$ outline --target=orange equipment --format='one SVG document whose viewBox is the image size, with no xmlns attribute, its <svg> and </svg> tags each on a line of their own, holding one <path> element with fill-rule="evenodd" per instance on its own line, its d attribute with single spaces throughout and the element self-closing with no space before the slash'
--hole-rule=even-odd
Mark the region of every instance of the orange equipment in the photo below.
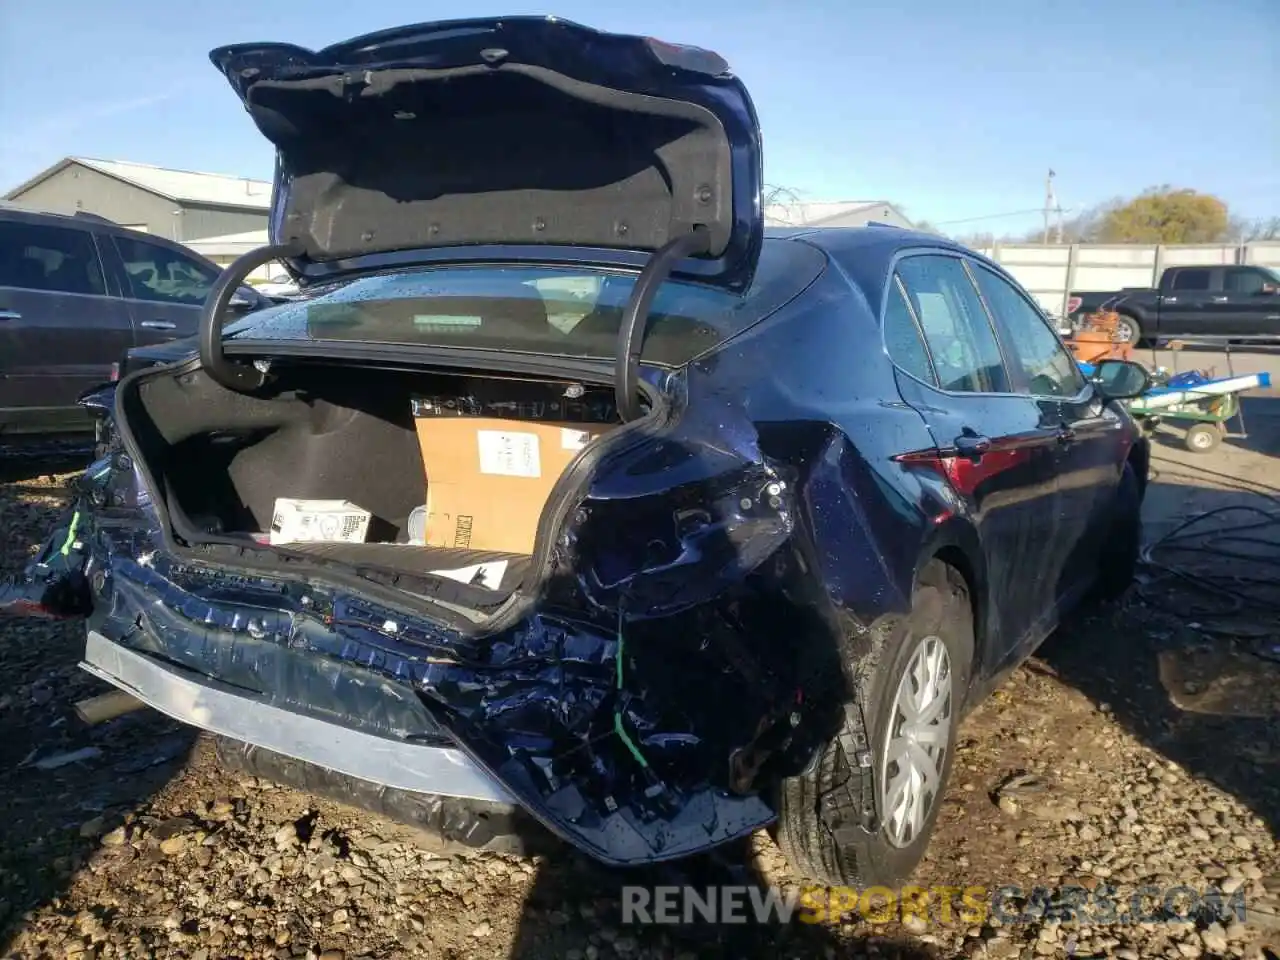
<svg viewBox="0 0 1280 960">
<path fill-rule="evenodd" d="M 1084 326 L 1064 341 L 1078 362 L 1093 364 L 1103 359 L 1131 360 L 1133 352 L 1131 344 L 1115 341 L 1119 315 L 1113 312 L 1099 312 L 1089 315 L 1085 320 Z"/>
</svg>

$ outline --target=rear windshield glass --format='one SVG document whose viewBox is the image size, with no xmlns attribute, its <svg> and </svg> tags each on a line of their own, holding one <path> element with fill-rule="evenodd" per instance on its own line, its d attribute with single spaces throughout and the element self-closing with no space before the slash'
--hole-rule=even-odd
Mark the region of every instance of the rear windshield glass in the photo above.
<svg viewBox="0 0 1280 960">
<path fill-rule="evenodd" d="M 634 284 L 636 275 L 568 267 L 488 265 L 443 267 L 359 279 L 311 299 L 289 303 L 249 316 L 226 332 L 241 339 L 293 339 L 368 342 L 495 349 L 584 358 L 614 358 L 620 318 Z M 650 312 L 642 357 L 647 361 L 677 367 L 774 311 L 804 289 L 821 271 L 826 258 L 812 247 L 794 241 L 766 240 L 753 285 L 744 296 L 692 283 L 668 281 L 660 288 Z"/>
</svg>

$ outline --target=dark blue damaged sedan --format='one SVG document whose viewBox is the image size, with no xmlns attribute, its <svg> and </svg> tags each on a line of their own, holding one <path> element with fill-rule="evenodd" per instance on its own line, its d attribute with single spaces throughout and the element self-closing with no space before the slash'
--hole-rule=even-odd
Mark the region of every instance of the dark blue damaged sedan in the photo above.
<svg viewBox="0 0 1280 960">
<path fill-rule="evenodd" d="M 198 340 L 131 358 L 123 379 L 84 399 L 103 416 L 101 455 L 79 481 L 76 503 L 35 564 L 0 590 L 6 611 L 86 618 L 86 668 L 164 712 L 240 743 L 438 804 L 463 840 L 486 812 L 519 811 L 602 863 L 629 866 L 689 856 L 771 825 L 796 871 L 833 883 L 889 882 L 908 875 L 929 842 L 963 714 L 1084 600 L 1119 595 L 1133 578 L 1149 449 L 1120 402 L 1147 387 L 1142 367 L 1107 360 L 1086 380 L 1029 295 L 994 263 L 940 238 L 883 226 L 770 234 L 762 228 L 761 136 L 747 89 L 716 54 L 550 19 L 462 20 L 401 28 L 314 51 L 277 43 L 221 47 L 211 56 L 278 155 L 270 245 L 227 269 L 206 304 Z M 280 260 L 302 290 L 296 299 L 223 326 L 228 301 L 248 270 Z"/>
</svg>

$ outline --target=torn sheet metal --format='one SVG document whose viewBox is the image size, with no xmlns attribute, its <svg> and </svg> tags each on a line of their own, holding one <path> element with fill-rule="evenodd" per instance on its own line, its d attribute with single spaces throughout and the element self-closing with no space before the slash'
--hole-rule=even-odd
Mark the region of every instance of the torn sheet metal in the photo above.
<svg viewBox="0 0 1280 960">
<path fill-rule="evenodd" d="M 801 769 L 821 737 L 811 714 L 824 708 L 823 684 L 812 677 L 832 670 L 803 651 L 831 647 L 828 624 L 804 589 L 793 504 L 798 475 L 768 462 L 744 421 L 739 439 L 714 446 L 678 435 L 649 448 L 623 471 L 604 469 L 564 526 L 541 603 L 517 623 L 482 638 L 466 635 L 405 605 L 393 606 L 320 581 L 192 560 L 166 550 L 134 463 L 119 446 L 84 475 L 76 510 L 20 583 L 6 588 L 7 603 L 52 615 L 89 616 L 94 671 L 186 722 L 393 787 L 458 796 L 513 797 L 553 831 L 605 863 L 632 864 L 682 857 L 748 834 L 774 819 L 769 790 L 782 771 Z"/>
<path fill-rule="evenodd" d="M 75 509 L 11 596 L 50 615 L 88 616 L 96 672 L 186 722 L 338 771 L 411 791 L 517 802 L 554 832 L 606 864 L 639 864 L 683 857 L 749 834 L 772 821 L 777 782 L 800 772 L 840 726 L 850 690 L 841 657 L 870 645 L 865 626 L 828 596 L 813 573 L 827 563 L 797 507 L 805 484 L 825 483 L 835 435 L 820 429 L 804 431 L 813 453 L 774 460 L 741 407 L 704 401 L 650 437 L 604 454 L 567 514 L 521 615 L 487 633 L 430 613 L 430 604 L 354 576 L 330 577 L 322 564 L 282 560 L 262 546 L 174 549 L 130 452 L 108 426 L 108 451 L 82 478 Z"/>
</svg>

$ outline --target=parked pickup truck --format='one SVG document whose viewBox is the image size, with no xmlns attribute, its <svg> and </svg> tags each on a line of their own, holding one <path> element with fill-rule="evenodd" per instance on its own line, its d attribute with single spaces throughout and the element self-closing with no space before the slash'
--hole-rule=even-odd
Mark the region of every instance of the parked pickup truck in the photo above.
<svg viewBox="0 0 1280 960">
<path fill-rule="evenodd" d="M 1105 309 L 1121 315 L 1116 337 L 1131 344 L 1182 337 L 1248 341 L 1280 340 L 1280 272 L 1271 267 L 1251 266 L 1182 266 L 1165 269 L 1156 288 L 1129 288 L 1112 292 L 1070 292 L 1068 303 L 1068 318 L 1072 327 L 1077 328 L 1089 314 Z"/>
</svg>

